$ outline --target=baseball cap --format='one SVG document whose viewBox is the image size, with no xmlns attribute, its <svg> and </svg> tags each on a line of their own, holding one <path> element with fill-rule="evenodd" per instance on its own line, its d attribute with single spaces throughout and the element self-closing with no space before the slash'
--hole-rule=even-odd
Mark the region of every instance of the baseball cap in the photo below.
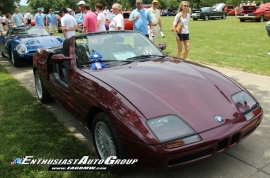
<svg viewBox="0 0 270 178">
<path fill-rule="evenodd" d="M 143 3 L 143 1 L 141 0 L 136 0 L 136 3 Z"/>
<path fill-rule="evenodd" d="M 80 2 L 76 4 L 78 5 L 87 4 L 84 2 L 86 1 L 78 1 Z"/>
<path fill-rule="evenodd" d="M 153 0 L 152 3 L 158 3 L 158 0 Z"/>
<path fill-rule="evenodd" d="M 72 11 L 72 9 L 68 8 L 67 7 L 68 12 Z"/>
</svg>

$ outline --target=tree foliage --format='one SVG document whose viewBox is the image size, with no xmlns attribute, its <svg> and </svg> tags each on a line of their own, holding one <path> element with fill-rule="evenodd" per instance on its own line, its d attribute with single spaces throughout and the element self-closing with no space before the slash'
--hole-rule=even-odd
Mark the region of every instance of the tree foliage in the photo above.
<svg viewBox="0 0 270 178">
<path fill-rule="evenodd" d="M 17 7 L 20 2 L 20 0 L 1 0 L 0 3 L 0 11 L 1 15 L 3 12 L 3 14 L 10 13 L 12 14 L 13 13 L 15 8 Z"/>
</svg>

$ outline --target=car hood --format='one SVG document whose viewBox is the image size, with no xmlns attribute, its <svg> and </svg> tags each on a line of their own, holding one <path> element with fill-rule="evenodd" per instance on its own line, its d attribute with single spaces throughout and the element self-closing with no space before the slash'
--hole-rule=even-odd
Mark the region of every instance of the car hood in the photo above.
<svg viewBox="0 0 270 178">
<path fill-rule="evenodd" d="M 220 3 L 212 7 L 218 11 L 223 11 L 223 8 L 227 5 L 223 3 Z"/>
<path fill-rule="evenodd" d="M 147 61 L 145 62 L 139 62 L 123 67 L 106 69 L 99 71 L 95 71 L 83 70 L 85 71 L 106 83 L 114 88 L 124 96 L 148 119 L 170 114 L 173 114 L 178 116 L 191 126 L 195 131 L 200 132 L 220 125 L 223 123 L 219 123 L 213 118 L 216 116 L 221 116 L 227 123 L 236 117 L 239 114 L 231 98 L 231 95 L 237 92 L 241 91 L 241 89 L 223 75 L 209 68 L 192 63 L 181 62 L 177 64 L 168 61 L 162 62 Z"/>
<path fill-rule="evenodd" d="M 57 46 L 62 44 L 62 39 L 63 41 L 62 37 L 56 36 L 42 36 L 38 37 L 34 37 L 22 38 L 19 40 L 21 41 L 27 46 L 29 46 L 34 47 L 32 46 L 42 47 Z"/>
</svg>

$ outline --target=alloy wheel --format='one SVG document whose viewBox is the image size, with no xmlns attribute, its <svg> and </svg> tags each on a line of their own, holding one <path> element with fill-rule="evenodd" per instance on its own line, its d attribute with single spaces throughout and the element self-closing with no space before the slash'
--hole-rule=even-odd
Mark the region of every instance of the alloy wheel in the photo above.
<svg viewBox="0 0 270 178">
<path fill-rule="evenodd" d="M 11 50 L 11 58 L 13 65 L 15 63 L 14 56 L 13 52 Z"/>
<path fill-rule="evenodd" d="M 39 99 L 43 98 L 42 97 L 42 86 L 40 78 L 38 74 L 36 72 L 35 79 L 35 85 L 37 94 Z"/>
<path fill-rule="evenodd" d="M 114 156 L 116 155 L 116 151 L 115 144 L 114 144 L 112 136 L 110 131 L 104 122 L 99 121 L 99 122 L 96 123 L 94 131 L 95 136 L 95 140 L 97 148 L 97 150 L 102 159 L 104 160 L 110 156 Z"/>
</svg>

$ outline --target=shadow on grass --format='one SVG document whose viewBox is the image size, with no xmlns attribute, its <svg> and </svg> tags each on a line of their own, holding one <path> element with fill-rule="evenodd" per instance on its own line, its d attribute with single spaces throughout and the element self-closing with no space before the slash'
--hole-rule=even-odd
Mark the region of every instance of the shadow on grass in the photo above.
<svg viewBox="0 0 270 178">
<path fill-rule="evenodd" d="M 80 159 L 84 156 L 89 156 L 89 158 L 96 158 L 80 141 L 76 140 L 72 133 L 71 133 L 49 112 L 44 108 L 40 102 L 33 97 L 17 81 L 0 66 L 0 104 L 2 113 L 0 116 L 0 136 L 0 147 L 1 153 L 0 157 L 1 173 L 1 177 L 77 177 L 86 176 L 95 177 L 99 176 L 104 177 L 110 177 L 113 175 L 96 172 L 47 172 L 49 165 L 9 165 L 16 158 L 21 158 L 25 156 L 32 156 L 36 159 Z"/>
</svg>

